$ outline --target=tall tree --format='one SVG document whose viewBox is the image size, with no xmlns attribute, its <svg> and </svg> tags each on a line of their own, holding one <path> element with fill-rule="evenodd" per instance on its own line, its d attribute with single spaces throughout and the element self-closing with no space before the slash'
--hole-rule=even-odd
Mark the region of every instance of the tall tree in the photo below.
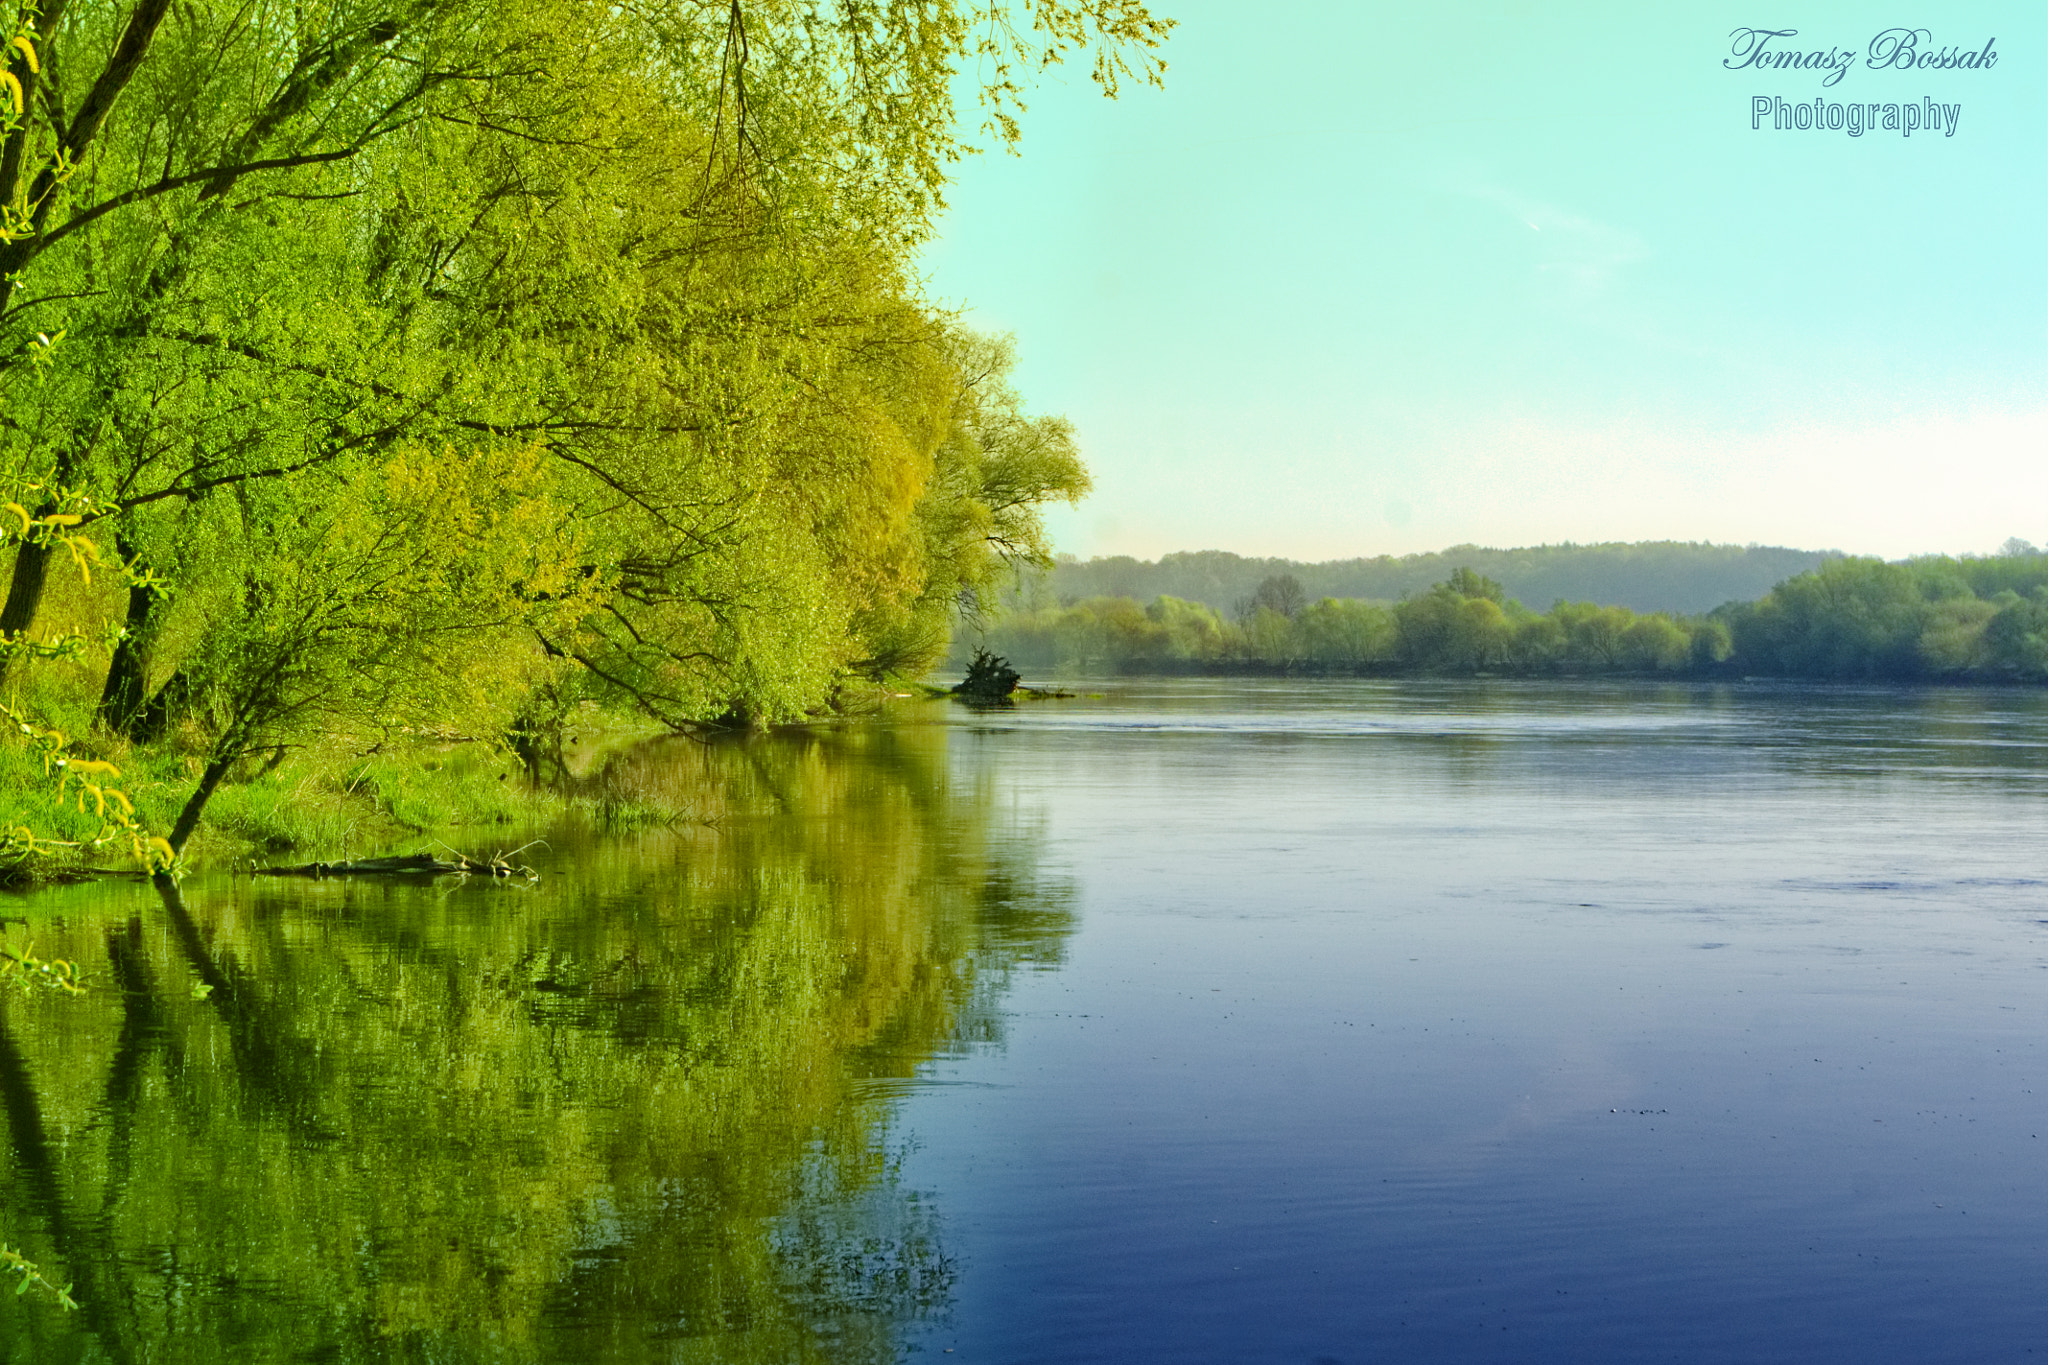
<svg viewBox="0 0 2048 1365">
<path fill-rule="evenodd" d="M 1039 0 L 971 7 L 954 0 L 769 0 L 653 10 L 518 0 L 352 0 L 319 9 L 64 0 L 44 12 L 39 64 L 9 50 L 27 102 L 0 155 L 9 240 L 0 244 L 0 472 L 83 497 L 124 555 L 155 569 L 153 589 L 131 594 L 103 697 L 107 721 L 130 731 L 196 713 L 212 738 L 211 772 L 269 730 L 222 700 L 261 674 L 262 638 L 333 655 L 290 676 L 332 679 L 365 655 L 357 624 L 294 635 L 273 578 L 293 578 L 280 546 L 318 566 L 368 552 L 328 538 L 395 462 L 432 458 L 480 470 L 529 451 L 548 469 L 500 489 L 507 517 L 581 556 L 572 579 L 555 582 L 508 555 L 465 560 L 465 590 L 496 628 L 519 616 L 538 652 L 579 667 L 586 686 L 677 724 L 718 715 L 784 718 L 821 703 L 844 668 L 928 659 L 945 614 L 992 582 L 993 565 L 1044 554 L 1035 506 L 1086 487 L 1067 426 L 1026 416 L 1001 381 L 1003 350 L 960 336 L 919 298 L 912 267 L 967 138 L 956 127 L 952 80 L 965 60 L 983 60 L 987 134 L 1007 145 L 1025 70 L 1088 49 L 1103 87 L 1161 71 L 1153 51 L 1169 26 L 1129 0 Z M 35 622 L 49 563 L 40 545 L 17 546 L 0 632 L 23 637 Z M 321 710 L 287 687 L 266 703 L 300 718 Z M 367 542 L 406 573 L 405 537 Z M 383 615 L 387 637 L 425 645 Z"/>
</svg>

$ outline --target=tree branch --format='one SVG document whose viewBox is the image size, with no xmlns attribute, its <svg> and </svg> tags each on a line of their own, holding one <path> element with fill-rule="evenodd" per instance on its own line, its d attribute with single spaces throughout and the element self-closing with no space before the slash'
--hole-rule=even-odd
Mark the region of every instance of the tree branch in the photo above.
<svg viewBox="0 0 2048 1365">
<path fill-rule="evenodd" d="M 169 178 L 120 194 L 74 216 L 58 228 L 25 241 L 35 248 L 24 256 L 22 264 L 52 245 L 115 210 L 196 184 L 263 171 L 342 161 L 357 155 L 361 145 L 331 151 L 267 159 L 234 166 L 215 167 Z"/>
</svg>

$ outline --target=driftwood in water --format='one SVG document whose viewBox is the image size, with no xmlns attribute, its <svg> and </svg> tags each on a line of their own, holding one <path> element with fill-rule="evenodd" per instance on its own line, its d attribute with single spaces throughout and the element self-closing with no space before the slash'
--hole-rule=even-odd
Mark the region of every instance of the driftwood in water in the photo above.
<svg viewBox="0 0 2048 1365">
<path fill-rule="evenodd" d="M 434 875 L 460 873 L 466 869 L 461 864 L 423 853 L 418 855 L 384 857 L 333 862 L 314 862 L 298 866 L 257 868 L 252 875 L 318 877 L 376 874 L 381 875 Z"/>
<path fill-rule="evenodd" d="M 298 866 L 253 869 L 252 875 L 309 877 L 314 878 L 369 875 L 402 876 L 473 875 L 503 878 L 512 876 L 534 881 L 538 875 L 532 868 L 508 862 L 509 855 L 500 854 L 487 861 L 476 860 L 450 850 L 454 857 L 449 859 L 426 853 L 329 862 L 315 862 Z"/>
<path fill-rule="evenodd" d="M 973 707 L 1010 707 L 1018 697 L 1028 700 L 1071 699 L 1075 694 L 1053 688 L 1047 689 L 1022 686 L 1020 675 L 1002 657 L 977 649 L 963 681 L 948 692 L 935 690 L 937 695 L 950 695 Z"/>
<path fill-rule="evenodd" d="M 952 694 L 970 705 L 991 706 L 1005 706 L 1010 704 L 1010 696 L 1020 682 L 1020 675 L 1001 657 L 977 647 L 962 682 L 952 689 Z"/>
</svg>

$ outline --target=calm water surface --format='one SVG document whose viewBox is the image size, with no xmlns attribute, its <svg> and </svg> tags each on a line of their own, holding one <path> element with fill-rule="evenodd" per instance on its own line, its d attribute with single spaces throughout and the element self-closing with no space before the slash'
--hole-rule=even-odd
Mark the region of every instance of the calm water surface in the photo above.
<svg viewBox="0 0 2048 1365">
<path fill-rule="evenodd" d="M 0 1348 L 13 1360 L 1222 1361 L 2012 1361 L 2048 1351 L 2048 699 L 2032 693 L 1118 681 L 1094 696 L 989 714 L 927 706 L 863 729 L 637 754 L 617 780 L 693 792 L 703 823 L 631 836 L 556 831 L 536 888 L 190 879 L 180 896 L 102 885 L 5 902 L 10 937 L 92 970 L 87 998 L 9 995 L 0 1009 L 0 1081 L 9 1141 L 0 1181 L 0 1237 L 66 1280 L 86 1306 L 68 1317 L 34 1293 L 0 1304 Z"/>
</svg>

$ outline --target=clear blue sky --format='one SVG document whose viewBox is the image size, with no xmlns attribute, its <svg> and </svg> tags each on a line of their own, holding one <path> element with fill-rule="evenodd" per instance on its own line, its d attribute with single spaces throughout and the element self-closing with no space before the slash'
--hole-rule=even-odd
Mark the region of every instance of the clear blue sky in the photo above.
<svg viewBox="0 0 2048 1365">
<path fill-rule="evenodd" d="M 1034 408 L 1074 418 L 1097 484 L 1088 502 L 1052 517 L 1060 547 L 1085 555 L 1213 548 L 1314 559 L 1481 544 L 1664 538 L 1777 543 L 1888 555 L 1993 550 L 2009 535 L 2048 540 L 2048 5 L 2028 3 L 1582 5 L 1504 1 L 1409 7 L 1161 0 L 1174 19 L 1166 87 L 1103 101 L 1078 69 L 1032 95 L 1020 158 L 991 153 L 965 165 L 926 265 L 932 295 L 966 307 L 972 325 L 1018 336 L 1020 386 Z M 1953 134 L 1752 129 L 1752 97 L 1960 106 Z M 1724 70 L 1736 27 L 1799 29 L 1773 46 L 1857 51 L 1856 65 L 1830 87 L 1819 70 Z M 1996 46 L 1991 69 L 1870 70 L 1862 59 L 1873 36 L 1900 24 L 1929 31 L 1934 48 Z"/>
</svg>

